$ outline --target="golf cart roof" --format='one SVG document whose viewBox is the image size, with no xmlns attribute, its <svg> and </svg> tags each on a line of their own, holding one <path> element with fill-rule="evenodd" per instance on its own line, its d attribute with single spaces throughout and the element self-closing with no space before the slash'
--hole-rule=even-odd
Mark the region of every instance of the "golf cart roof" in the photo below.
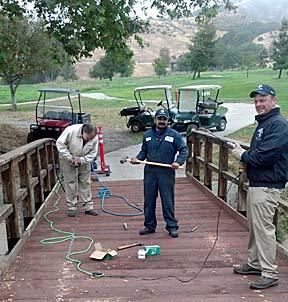
<svg viewBox="0 0 288 302">
<path fill-rule="evenodd" d="M 134 92 L 141 91 L 151 90 L 166 89 L 172 89 L 172 85 L 154 85 L 150 86 L 146 86 L 138 87 L 134 89 Z"/>
<path fill-rule="evenodd" d="M 219 85 L 192 85 L 190 86 L 180 87 L 179 90 L 196 90 L 194 91 L 203 90 L 207 90 L 211 89 L 215 90 L 220 89 L 223 87 Z"/>
<path fill-rule="evenodd" d="M 42 93 L 42 92 L 59 93 L 77 93 L 81 92 L 77 89 L 63 88 L 44 88 L 37 90 Z"/>
</svg>

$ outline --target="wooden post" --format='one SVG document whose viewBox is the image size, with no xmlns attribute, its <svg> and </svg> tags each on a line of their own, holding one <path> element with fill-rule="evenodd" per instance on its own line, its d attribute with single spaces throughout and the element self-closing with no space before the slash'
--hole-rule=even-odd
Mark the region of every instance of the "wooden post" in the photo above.
<svg viewBox="0 0 288 302">
<path fill-rule="evenodd" d="M 210 189 L 211 191 L 212 187 L 212 172 L 209 168 L 207 164 L 212 163 L 213 149 L 213 143 L 208 140 L 210 139 L 206 137 L 205 140 L 204 159 L 205 163 L 204 168 L 204 185 Z"/>
<path fill-rule="evenodd" d="M 201 145 L 199 137 L 196 136 L 196 134 L 194 134 L 193 141 L 193 176 L 194 177 L 199 180 L 200 180 L 200 165 L 198 161 L 196 160 L 197 156 L 200 156 L 201 154 Z"/>
<path fill-rule="evenodd" d="M 38 178 L 38 184 L 34 189 L 35 202 L 36 210 L 40 207 L 44 200 L 44 196 L 43 183 L 41 175 L 41 165 L 40 158 L 39 147 L 37 147 L 36 152 L 31 156 L 32 162 L 32 176 Z"/>
<path fill-rule="evenodd" d="M 41 165 L 41 169 L 45 169 L 46 171 L 46 175 L 43 180 L 43 185 L 44 195 L 46 195 L 46 192 L 50 192 L 51 190 L 51 186 L 49 174 L 48 158 L 47 145 L 48 144 L 45 144 L 43 149 L 40 150 L 40 157 Z"/>
<path fill-rule="evenodd" d="M 9 161 L 9 168 L 1 173 L 3 190 L 3 198 L 4 204 L 13 204 L 13 212 L 7 219 L 7 235 L 10 240 L 15 241 L 19 239 L 24 228 L 23 216 L 22 209 L 22 205 L 17 203 L 17 193 L 15 181 L 15 168 L 14 161 Z"/>
<path fill-rule="evenodd" d="M 193 160 L 193 151 L 192 153 L 193 147 L 193 139 L 192 134 L 193 136 L 192 132 L 187 138 L 188 155 L 186 163 L 186 174 L 188 173 L 192 173 L 192 168 L 193 164 L 192 166 Z"/>
<path fill-rule="evenodd" d="M 244 188 L 244 183 L 246 183 L 247 182 L 246 165 L 240 162 L 239 165 L 239 170 L 241 173 L 239 177 L 238 186 L 238 199 L 237 210 L 242 213 L 246 216 L 246 204 L 247 192 Z"/>
<path fill-rule="evenodd" d="M 221 142 L 220 144 L 219 157 L 219 163 L 218 182 L 218 195 L 221 199 L 226 200 L 227 190 L 227 179 L 225 179 L 222 175 L 222 171 L 228 171 L 228 149 L 225 145 L 225 144 Z"/>
<path fill-rule="evenodd" d="M 35 214 L 35 201 L 33 191 L 33 189 L 31 185 L 31 177 L 30 173 L 31 165 L 31 160 L 30 155 L 31 154 L 27 153 L 24 160 L 20 161 L 18 165 L 19 167 L 20 184 L 20 188 L 24 188 L 28 190 L 27 198 L 24 199 L 23 206 L 24 214 L 23 212 L 24 218 L 32 218 Z"/>
<path fill-rule="evenodd" d="M 55 148 L 54 147 L 52 142 L 51 142 L 47 145 L 47 149 L 48 163 L 50 165 L 52 165 L 52 169 L 49 173 L 49 177 L 51 186 L 52 188 L 54 186 L 57 180 L 56 173 L 56 166 L 58 163 L 58 156 L 54 156 L 54 151 L 57 151 L 53 149 Z"/>
</svg>

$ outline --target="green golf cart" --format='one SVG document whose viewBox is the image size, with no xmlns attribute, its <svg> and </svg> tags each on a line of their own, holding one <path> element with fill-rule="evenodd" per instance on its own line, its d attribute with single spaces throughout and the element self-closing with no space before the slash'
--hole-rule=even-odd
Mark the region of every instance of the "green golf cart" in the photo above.
<svg viewBox="0 0 288 302">
<path fill-rule="evenodd" d="M 191 132 L 193 128 L 215 128 L 219 131 L 224 131 L 226 127 L 227 120 L 224 114 L 218 112 L 220 106 L 224 102 L 218 102 L 218 97 L 220 92 L 221 86 L 219 85 L 193 85 L 179 88 L 177 95 L 177 113 L 174 117 L 171 127 L 179 132 Z"/>
<path fill-rule="evenodd" d="M 127 120 L 126 124 L 128 128 L 130 128 L 132 132 L 139 132 L 151 127 L 153 125 L 155 113 L 158 108 L 156 107 L 162 107 L 168 110 L 169 114 L 171 118 L 176 115 L 177 111 L 173 103 L 172 96 L 172 85 L 154 85 L 152 86 L 148 86 L 138 87 L 134 89 L 134 95 L 136 103 L 136 106 L 134 107 L 125 108 L 120 111 L 120 116 L 125 116 Z"/>
</svg>

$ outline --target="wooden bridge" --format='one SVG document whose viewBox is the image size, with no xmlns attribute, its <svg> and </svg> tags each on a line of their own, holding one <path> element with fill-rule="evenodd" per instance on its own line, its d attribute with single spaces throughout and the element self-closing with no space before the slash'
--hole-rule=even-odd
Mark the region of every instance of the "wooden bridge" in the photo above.
<svg viewBox="0 0 288 302">
<path fill-rule="evenodd" d="M 143 225 L 143 216 L 126 217 L 112 216 L 101 211 L 100 199 L 95 198 L 95 207 L 101 215 L 94 217 L 85 216 L 83 212 L 75 218 L 67 217 L 64 195 L 56 182 L 57 155 L 53 141 L 48 139 L 40 140 L 0 156 L 0 165 L 2 196 L 2 206 L 0 203 L 0 222 L 3 230 L 0 247 L 8 252 L 0 257 L 1 280 L 0 285 L 0 301 L 174 301 L 231 301 L 283 302 L 288 300 L 288 261 L 280 245 L 278 252 L 280 283 L 278 287 L 260 291 L 249 289 L 249 281 L 255 278 L 232 274 L 232 265 L 246 262 L 248 234 L 245 216 L 245 199 L 247 187 L 245 171 L 237 178 L 238 171 L 233 171 L 234 164 L 229 156 L 227 146 L 219 139 L 204 133 L 194 132 L 188 137 L 189 153 L 187 164 L 187 177 L 176 179 L 176 215 L 180 224 L 180 237 L 172 240 L 166 233 L 159 205 L 157 211 L 159 224 L 156 233 L 140 237 L 137 232 Z M 104 247 L 114 249 L 119 246 L 144 240 L 145 245 L 161 245 L 161 255 L 147 256 L 145 260 L 137 259 L 137 247 L 119 251 L 117 256 L 111 260 L 96 261 L 88 257 L 94 249 L 72 257 L 82 261 L 81 269 L 90 272 L 102 272 L 105 276 L 98 278 L 91 277 L 78 271 L 74 264 L 64 259 L 68 252 L 86 249 L 90 241 L 86 239 L 74 239 L 53 245 L 42 245 L 39 240 L 60 235 L 51 231 L 42 214 L 53 209 L 53 204 L 60 198 L 59 211 L 49 215 L 57 228 L 74 234 L 92 237 L 95 242 L 101 242 Z M 141 181 L 104 182 L 113 194 L 126 196 L 129 201 L 143 206 L 143 185 Z M 105 200 L 104 208 L 109 211 L 126 213 L 134 211 L 125 205 L 121 199 L 113 197 Z M 231 182 L 237 186 L 239 195 L 236 211 L 224 201 Z M 101 185 L 95 181 L 92 186 L 93 194 L 96 198 Z M 213 183 L 217 183 L 217 195 L 212 194 Z M 274 219 L 276 224 L 282 211 L 278 212 Z M 280 208 L 288 208 L 284 201 Z M 128 228 L 122 227 L 125 222 Z"/>
</svg>

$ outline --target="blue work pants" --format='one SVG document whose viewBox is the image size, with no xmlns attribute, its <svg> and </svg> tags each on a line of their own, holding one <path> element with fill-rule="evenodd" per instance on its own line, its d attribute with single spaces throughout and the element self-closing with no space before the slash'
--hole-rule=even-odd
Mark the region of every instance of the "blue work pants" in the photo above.
<svg viewBox="0 0 288 302">
<path fill-rule="evenodd" d="M 160 193 L 162 208 L 163 216 L 166 223 L 166 230 L 178 230 L 178 222 L 175 218 L 174 201 L 175 174 L 174 170 L 170 168 L 155 167 L 145 166 L 144 173 L 144 213 L 145 217 L 144 226 L 152 230 L 155 230 L 157 225 L 156 214 L 156 200 L 158 196 L 158 190 Z"/>
</svg>

